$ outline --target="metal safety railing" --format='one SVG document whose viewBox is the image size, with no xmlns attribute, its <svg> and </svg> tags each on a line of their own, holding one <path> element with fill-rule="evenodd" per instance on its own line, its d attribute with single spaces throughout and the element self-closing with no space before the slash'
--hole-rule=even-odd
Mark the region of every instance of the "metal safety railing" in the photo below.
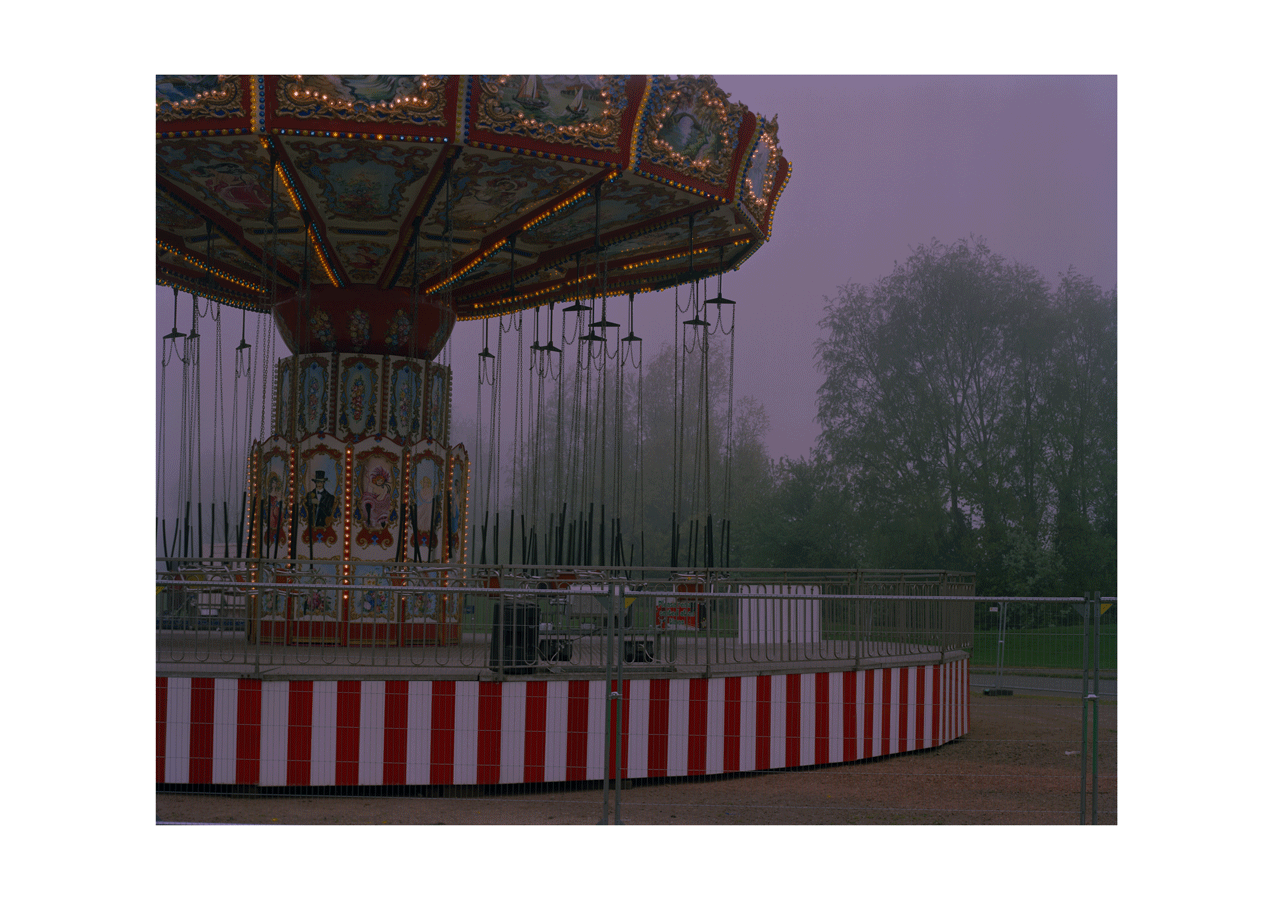
<svg viewBox="0 0 1273 900">
<path fill-rule="evenodd" d="M 881 664 L 891 659 L 936 660 L 973 648 L 973 580 L 968 573 L 861 570 L 775 570 L 565 569 L 253 560 L 161 560 L 156 579 L 156 662 L 161 672 L 298 673 L 314 669 L 401 669 L 410 672 L 488 670 L 497 677 L 604 670 L 615 617 L 606 600 L 616 585 L 624 594 L 622 654 L 626 662 L 647 671 L 731 671 L 815 664 Z"/>
</svg>

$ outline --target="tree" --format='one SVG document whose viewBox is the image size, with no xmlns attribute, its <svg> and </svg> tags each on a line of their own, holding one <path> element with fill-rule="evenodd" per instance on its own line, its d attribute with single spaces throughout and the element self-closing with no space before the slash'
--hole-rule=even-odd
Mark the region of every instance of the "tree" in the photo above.
<svg viewBox="0 0 1273 900">
<path fill-rule="evenodd" d="M 1039 585 L 1074 584 L 1075 577 L 1109 581 L 1116 519 L 1116 323 L 1114 297 L 1070 271 L 1052 294 L 1035 269 L 1002 259 L 978 239 L 948 245 L 932 242 L 874 285 L 848 284 L 827 305 L 818 357 L 825 380 L 819 391 L 820 454 L 844 488 L 846 514 L 866 536 L 860 544 L 866 565 L 976 568 L 984 586 Z"/>
<path fill-rule="evenodd" d="M 1117 450 L 1117 340 L 1115 295 L 1103 293 L 1091 280 L 1070 272 L 1063 276 L 1056 292 L 1059 327 L 1050 378 L 1047 385 L 1050 426 L 1045 433 L 1050 451 L 1046 456 L 1056 493 L 1056 543 L 1065 568 L 1064 589 L 1071 594 L 1081 593 L 1095 581 L 1106 594 L 1116 590 Z"/>
</svg>

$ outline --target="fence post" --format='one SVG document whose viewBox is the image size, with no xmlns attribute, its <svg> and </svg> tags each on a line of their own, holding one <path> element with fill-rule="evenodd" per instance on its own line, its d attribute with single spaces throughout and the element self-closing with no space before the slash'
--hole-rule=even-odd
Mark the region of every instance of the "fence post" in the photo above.
<svg viewBox="0 0 1273 900">
<path fill-rule="evenodd" d="M 622 585 L 610 583 L 607 607 L 606 689 L 606 728 L 603 753 L 603 804 L 600 825 L 609 825 L 609 800 L 613 782 L 614 802 L 614 825 L 621 825 L 620 804 L 622 776 L 621 764 L 622 730 L 622 683 L 624 646 L 623 615 L 625 611 L 625 592 Z M 613 778 L 611 774 L 611 763 L 613 763 Z M 618 653 L 616 657 L 616 632 Z"/>
<path fill-rule="evenodd" d="M 603 754 L 603 801 L 601 818 L 597 825 L 609 825 L 609 802 L 611 787 L 609 764 L 613 727 L 613 702 L 611 698 L 612 673 L 613 669 L 616 625 L 614 611 L 614 593 L 615 587 L 612 582 L 608 587 L 609 596 L 604 604 L 607 614 L 604 618 L 606 625 L 605 684 L 606 698 L 606 725 Z"/>
<path fill-rule="evenodd" d="M 1085 593 L 1082 609 L 1083 625 L 1083 665 L 1082 708 L 1082 726 L 1080 772 L 1080 825 L 1086 824 L 1087 795 L 1086 782 L 1088 738 L 1089 660 L 1089 630 L 1091 621 L 1092 603 L 1091 593 Z"/>
<path fill-rule="evenodd" d="M 1002 686 L 1004 664 L 1006 649 L 1006 618 L 1007 600 L 998 600 L 999 618 L 997 640 L 996 667 L 997 671 L 995 687 L 983 690 L 983 695 L 990 696 L 1011 696 L 1013 691 Z"/>
<path fill-rule="evenodd" d="M 997 678 L 996 687 L 998 691 L 1002 692 L 1002 683 L 1004 662 L 1006 646 L 1006 613 L 1008 602 L 1005 600 L 1000 602 L 1000 617 L 998 633 L 997 658 Z"/>
<path fill-rule="evenodd" d="M 253 653 L 253 676 L 259 679 L 260 673 L 261 638 L 263 594 L 259 590 L 248 593 L 246 602 L 251 606 L 250 614 L 252 619 L 251 626 Z M 250 586 L 260 581 L 260 567 L 250 565 L 244 580 L 246 584 Z"/>
<path fill-rule="evenodd" d="M 1094 678 L 1091 699 L 1093 706 L 1092 752 L 1092 825 L 1097 824 L 1098 814 L 1098 784 L 1099 730 L 1099 693 L 1100 667 L 1099 656 L 1100 640 L 1101 596 L 1099 592 L 1095 592 L 1092 608 L 1093 630 L 1093 666 Z"/>
<path fill-rule="evenodd" d="M 624 825 L 620 813 L 620 802 L 622 779 L 621 761 L 622 757 L 623 713 L 622 700 L 624 649 L 625 638 L 624 628 L 627 608 L 625 586 L 619 583 L 616 590 L 615 603 L 619 653 L 616 660 L 616 689 L 610 692 L 610 703 L 613 708 L 613 720 L 615 724 L 612 735 L 615 785 L 614 821 L 615 825 Z"/>
</svg>

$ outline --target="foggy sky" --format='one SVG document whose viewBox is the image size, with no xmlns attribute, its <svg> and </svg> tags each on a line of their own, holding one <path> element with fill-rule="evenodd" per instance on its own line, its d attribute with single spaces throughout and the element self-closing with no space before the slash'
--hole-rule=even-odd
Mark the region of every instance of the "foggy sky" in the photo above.
<svg viewBox="0 0 1273 900">
<path fill-rule="evenodd" d="M 910 249 L 935 239 L 948 243 L 976 234 L 1003 257 L 1035 267 L 1052 284 L 1070 265 L 1105 289 L 1116 288 L 1116 78 L 1112 76 L 717 76 L 720 87 L 759 116 L 778 118 L 778 141 L 794 172 L 778 204 L 772 239 L 723 282 L 724 296 L 737 302 L 735 397 L 757 397 L 770 417 L 767 445 L 772 458 L 805 456 L 817 440 L 816 393 L 821 381 L 813 354 L 826 299 L 848 282 L 873 283 L 910 255 Z M 480 323 L 458 323 L 452 341 L 455 382 L 453 417 L 472 418 L 476 410 L 476 355 L 482 348 Z M 646 340 L 647 353 L 672 339 L 671 290 L 636 298 L 637 332 Z"/>
</svg>

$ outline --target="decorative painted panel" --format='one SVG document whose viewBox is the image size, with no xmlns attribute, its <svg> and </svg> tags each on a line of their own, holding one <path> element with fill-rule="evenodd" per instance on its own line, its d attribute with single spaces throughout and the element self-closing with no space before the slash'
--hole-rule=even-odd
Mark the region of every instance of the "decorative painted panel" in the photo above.
<svg viewBox="0 0 1273 900">
<path fill-rule="evenodd" d="M 443 541 L 446 494 L 443 489 L 446 469 L 446 452 L 443 446 L 432 440 L 426 440 L 416 445 L 411 462 L 411 490 L 409 502 L 412 528 L 410 533 L 411 559 L 418 562 L 441 562 L 444 557 Z"/>
<path fill-rule="evenodd" d="M 158 123 L 179 123 L 188 128 L 193 124 L 205 129 L 208 125 L 243 124 L 248 116 L 248 93 L 244 88 L 244 77 L 240 75 L 156 75 L 156 117 Z"/>
<path fill-rule="evenodd" d="M 294 356 L 279 360 L 276 385 L 274 426 L 273 433 L 286 439 L 291 439 L 294 432 L 294 423 L 293 412 L 295 408 L 295 379 L 293 373 L 295 361 Z"/>
<path fill-rule="evenodd" d="M 294 578 L 296 586 L 293 590 L 293 602 L 289 623 L 289 643 L 337 643 L 339 633 L 341 594 L 330 587 L 340 583 L 340 565 L 332 563 L 306 565 L 301 573 Z"/>
<path fill-rule="evenodd" d="M 291 588 L 266 588 L 248 595 L 252 609 L 250 625 L 250 640 L 268 644 L 286 642 L 286 632 L 291 596 Z M 290 563 L 272 564 L 262 564 L 255 580 L 267 584 L 290 584 L 293 577 Z"/>
<path fill-rule="evenodd" d="M 445 98 L 446 76 L 409 75 L 282 75 L 277 78 L 274 99 L 277 115 L 300 119 L 333 119 L 346 122 L 411 125 L 445 125 Z"/>
<path fill-rule="evenodd" d="M 376 227 L 393 223 L 419 191 L 437 156 L 437 149 L 404 144 L 331 139 L 327 140 L 298 140 L 290 146 L 295 166 L 303 184 L 329 223 L 337 222 L 348 227 Z"/>
<path fill-rule="evenodd" d="M 428 411 L 425 436 L 431 438 L 444 445 L 449 441 L 450 395 L 450 384 L 451 372 L 447 367 L 430 363 L 428 370 L 429 375 L 427 406 Z"/>
<path fill-rule="evenodd" d="M 421 433 L 424 391 L 423 368 L 420 363 L 411 360 L 387 358 L 389 385 L 384 431 L 388 436 L 406 443 Z"/>
<path fill-rule="evenodd" d="M 441 602 L 442 596 L 439 589 L 405 594 L 402 612 L 402 621 L 404 625 L 438 624 L 443 618 L 444 607 Z M 444 580 L 444 570 L 413 567 L 409 570 L 405 582 L 408 587 L 441 588 Z"/>
<path fill-rule="evenodd" d="M 463 443 L 450 450 L 448 462 L 447 501 L 447 560 L 453 563 L 466 563 L 468 557 L 467 546 L 469 483 L 469 458 Z"/>
<path fill-rule="evenodd" d="M 268 156 L 260 147 L 231 138 L 208 138 L 183 144 L 163 144 L 157 155 L 157 174 L 222 216 L 257 227 L 268 219 L 271 206 L 271 173 Z M 275 203 L 276 216 L 286 220 L 288 212 L 281 204 Z"/>
<path fill-rule="evenodd" d="M 451 208 L 451 222 L 458 233 L 481 233 L 490 229 L 508 226 L 527 213 L 576 188 L 595 174 L 594 170 L 581 165 L 535 157 L 511 158 L 492 151 L 474 150 L 460 156 L 455 166 L 456 193 Z"/>
<path fill-rule="evenodd" d="M 543 145 L 560 145 L 560 152 L 589 156 L 621 153 L 623 114 L 628 102 L 626 76 L 580 75 L 502 75 L 481 77 L 476 99 L 476 128 L 499 138 L 522 137 Z"/>
<path fill-rule="evenodd" d="M 728 190 L 730 172 L 744 109 L 728 102 L 727 96 L 709 76 L 679 76 L 675 80 L 660 75 L 654 79 L 649 97 L 641 147 L 641 168 L 652 166 L 671 171 L 692 181 L 704 183 L 721 192 Z"/>
<path fill-rule="evenodd" d="M 376 434 L 379 429 L 378 415 L 380 382 L 380 360 L 371 357 L 342 355 L 339 359 L 338 415 L 336 433 L 342 439 L 348 440 Z"/>
<path fill-rule="evenodd" d="M 332 431 L 329 421 L 330 393 L 330 357 L 326 355 L 312 355 L 299 358 L 298 391 L 296 417 L 297 435 L 302 437 L 317 433 L 326 433 Z"/>
<path fill-rule="evenodd" d="M 349 517 L 349 526 L 352 530 L 351 558 L 370 560 L 394 560 L 399 552 L 403 479 L 401 451 L 395 444 L 372 437 L 353 447 L 352 507 Z"/>
<path fill-rule="evenodd" d="M 290 520 L 294 495 L 293 491 L 292 450 L 283 440 L 271 439 L 262 446 L 254 512 L 257 524 L 256 543 L 259 549 L 254 555 L 271 558 L 282 558 L 290 556 Z"/>
<path fill-rule="evenodd" d="M 319 441 L 311 446 L 303 447 L 300 453 L 298 493 L 301 497 L 298 513 L 299 543 L 297 557 L 303 559 L 341 559 L 347 506 L 344 490 L 343 448 L 324 441 Z"/>
<path fill-rule="evenodd" d="M 777 133 L 778 127 L 776 119 L 759 122 L 759 132 L 748 163 L 739 194 L 743 202 L 743 207 L 760 225 L 767 239 L 772 227 L 774 207 L 790 171 L 790 166 L 782 157 L 778 146 Z"/>
<path fill-rule="evenodd" d="M 749 203 L 761 207 L 765 206 L 776 182 L 779 156 L 777 149 L 777 122 L 773 121 L 762 126 L 749 161 L 745 177 L 745 196 Z"/>
<path fill-rule="evenodd" d="M 392 589 L 395 582 L 384 565 L 357 565 L 351 567 L 355 584 L 364 586 L 350 591 L 349 618 L 350 623 L 382 624 L 398 621 L 398 596 Z"/>
</svg>

